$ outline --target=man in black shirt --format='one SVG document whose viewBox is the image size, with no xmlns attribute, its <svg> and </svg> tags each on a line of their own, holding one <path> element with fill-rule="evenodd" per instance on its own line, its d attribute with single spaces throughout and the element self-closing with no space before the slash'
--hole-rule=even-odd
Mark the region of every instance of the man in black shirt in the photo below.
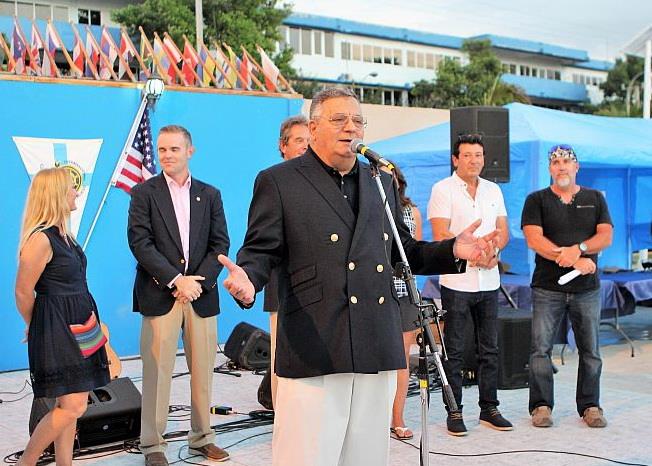
<svg viewBox="0 0 652 466">
<path fill-rule="evenodd" d="M 599 404 L 600 378 L 602 364 L 599 348 L 600 284 L 597 272 L 597 254 L 612 243 L 613 228 L 604 196 L 598 191 L 576 185 L 576 177 L 579 167 L 574 149 L 566 145 L 552 146 L 549 152 L 549 169 L 553 182 L 550 187 L 530 194 L 527 198 L 523 209 L 521 225 L 529 247 L 536 252 L 535 268 L 531 285 L 533 290 L 532 350 L 530 358 L 530 390 L 529 409 L 534 427 L 548 427 L 552 425 L 552 409 L 554 405 L 553 373 L 551 359 L 553 339 L 567 310 L 574 331 L 579 355 L 579 363 L 576 399 L 578 412 L 589 427 L 605 427 L 607 423 Z M 560 277 L 574 270 L 581 274 L 566 284 L 559 284 Z"/>
</svg>

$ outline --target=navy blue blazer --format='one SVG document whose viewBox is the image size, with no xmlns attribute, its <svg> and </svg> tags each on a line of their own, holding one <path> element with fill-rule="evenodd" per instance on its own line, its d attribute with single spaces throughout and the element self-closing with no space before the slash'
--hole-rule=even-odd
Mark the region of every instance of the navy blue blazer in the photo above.
<svg viewBox="0 0 652 466">
<path fill-rule="evenodd" d="M 176 301 L 168 284 L 178 274 L 205 276 L 205 280 L 201 283 L 203 291 L 200 297 L 192 303 L 196 313 L 203 317 L 213 316 L 219 313 L 219 299 L 215 284 L 222 267 L 216 258 L 220 254 L 228 255 L 229 240 L 221 196 L 219 190 L 193 177 L 191 182 L 190 199 L 189 261 L 186 268 L 179 230 L 169 189 L 162 173 L 136 186 L 131 191 L 127 234 L 129 246 L 138 263 L 133 292 L 133 310 L 147 316 L 164 315 L 170 311 Z"/>
</svg>

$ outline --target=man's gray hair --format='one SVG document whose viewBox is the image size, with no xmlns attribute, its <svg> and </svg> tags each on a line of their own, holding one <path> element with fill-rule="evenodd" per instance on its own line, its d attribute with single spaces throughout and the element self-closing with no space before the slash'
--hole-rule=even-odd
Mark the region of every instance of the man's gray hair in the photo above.
<svg viewBox="0 0 652 466">
<path fill-rule="evenodd" d="M 329 87 L 320 91 L 314 95 L 311 103 L 309 115 L 311 119 L 313 119 L 323 103 L 328 100 L 333 98 L 346 97 L 354 98 L 355 100 L 359 102 L 358 96 L 356 94 L 351 88 L 335 87 Z"/>
<path fill-rule="evenodd" d="M 279 138 L 279 143 L 287 144 L 289 139 L 289 134 L 292 128 L 297 125 L 308 126 L 308 119 L 303 115 L 297 115 L 288 118 L 281 123 Z"/>
</svg>

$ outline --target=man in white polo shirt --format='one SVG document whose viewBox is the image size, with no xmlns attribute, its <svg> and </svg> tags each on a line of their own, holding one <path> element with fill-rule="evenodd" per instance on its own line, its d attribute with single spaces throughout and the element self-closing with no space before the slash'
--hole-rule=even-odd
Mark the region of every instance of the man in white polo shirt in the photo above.
<svg viewBox="0 0 652 466">
<path fill-rule="evenodd" d="M 498 361 L 497 330 L 498 291 L 500 280 L 497 264 L 499 251 L 504 248 L 509 239 L 506 211 L 502 193 L 498 185 L 480 177 L 484 164 L 484 147 L 480 134 L 461 135 L 454 145 L 452 159 L 455 171 L 451 176 L 440 181 L 434 185 L 428 207 L 428 218 L 431 223 L 434 240 L 441 240 L 454 237 L 479 218 L 483 221 L 475 234 L 483 235 L 496 229 L 499 233 L 495 241 L 495 254 L 474 263 L 469 262 L 465 273 L 454 275 L 449 274 L 440 276 L 442 307 L 448 311 L 445 318 L 444 340 L 448 354 L 448 361 L 444 363 L 445 371 L 454 394 L 458 409 L 454 411 L 447 406 L 447 429 L 449 434 L 456 436 L 466 435 L 467 431 L 462 415 L 462 371 L 466 337 L 465 332 L 467 319 L 473 320 L 479 356 L 478 384 L 479 388 L 480 423 L 498 430 L 512 430 L 512 424 L 502 417 L 498 409 L 497 388 Z"/>
</svg>

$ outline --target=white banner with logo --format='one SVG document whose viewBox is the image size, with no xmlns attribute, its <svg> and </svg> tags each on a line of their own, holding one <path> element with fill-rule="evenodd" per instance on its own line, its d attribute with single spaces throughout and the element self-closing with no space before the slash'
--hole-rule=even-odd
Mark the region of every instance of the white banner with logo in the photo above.
<svg viewBox="0 0 652 466">
<path fill-rule="evenodd" d="M 60 139 L 17 137 L 12 137 L 15 143 L 28 173 L 31 179 L 38 171 L 45 168 L 60 167 L 67 169 L 73 178 L 75 188 L 79 194 L 76 202 L 77 208 L 71 215 L 71 232 L 77 236 L 91 184 L 93 173 L 103 140 L 104 139 Z"/>
</svg>

